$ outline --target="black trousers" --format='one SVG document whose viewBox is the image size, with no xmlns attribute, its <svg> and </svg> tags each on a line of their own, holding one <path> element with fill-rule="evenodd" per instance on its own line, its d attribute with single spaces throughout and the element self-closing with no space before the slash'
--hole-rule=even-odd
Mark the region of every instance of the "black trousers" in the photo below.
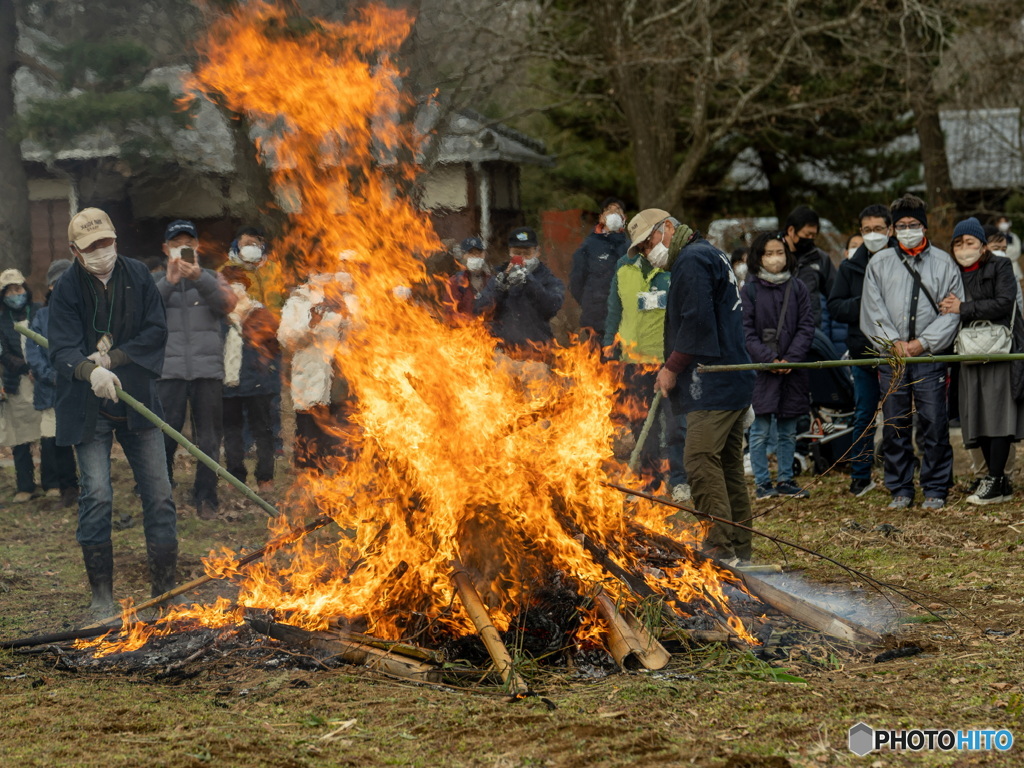
<svg viewBox="0 0 1024 768">
<path fill-rule="evenodd" d="M 32 443 L 23 443 L 12 447 L 12 451 L 15 470 L 17 492 L 33 493 L 36 488 L 34 477 L 34 463 L 31 449 Z"/>
<path fill-rule="evenodd" d="M 200 450 L 218 462 L 223 431 L 223 410 L 222 381 L 218 379 L 204 379 L 186 380 L 171 379 L 157 381 L 157 388 L 167 423 L 180 432 L 185 420 L 186 407 L 191 406 L 191 425 L 192 439 Z M 216 487 L 217 475 L 204 465 L 197 462 L 193 493 L 193 499 L 196 506 L 205 501 L 214 507 L 218 506 Z M 165 436 L 165 445 L 167 456 L 168 477 L 173 483 L 173 458 L 178 445 L 172 438 Z"/>
<path fill-rule="evenodd" d="M 258 482 L 273 480 L 275 453 L 273 422 L 273 403 L 275 395 L 262 395 L 240 396 L 225 397 L 223 401 L 223 421 L 225 464 L 229 472 L 242 482 L 247 481 L 247 470 L 244 463 L 246 448 L 244 436 L 244 426 L 247 420 L 256 447 L 257 459 L 255 470 L 255 477 Z"/>
<path fill-rule="evenodd" d="M 340 430 L 346 431 L 351 427 L 348 408 L 345 403 L 315 406 L 307 411 L 296 411 L 294 455 L 294 463 L 297 468 L 321 471 L 328 471 L 333 458 L 340 457 L 351 458 L 345 439 L 338 434 Z"/>
<path fill-rule="evenodd" d="M 69 446 L 57 446 L 55 438 L 41 438 L 41 451 L 40 474 L 42 487 L 47 490 L 54 488 L 62 490 L 78 487 L 77 467 L 73 447 Z"/>
</svg>

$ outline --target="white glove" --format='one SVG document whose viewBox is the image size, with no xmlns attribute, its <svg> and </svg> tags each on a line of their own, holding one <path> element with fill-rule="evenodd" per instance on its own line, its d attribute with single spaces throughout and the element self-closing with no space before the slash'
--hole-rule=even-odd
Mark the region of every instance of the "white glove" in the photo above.
<svg viewBox="0 0 1024 768">
<path fill-rule="evenodd" d="M 107 369 L 111 367 L 110 357 L 104 352 L 97 351 L 87 356 L 87 359 L 93 362 L 98 366 Z"/>
<path fill-rule="evenodd" d="M 90 375 L 90 383 L 94 394 L 102 399 L 106 399 L 118 402 L 117 392 L 115 388 L 121 387 L 121 382 L 115 374 L 106 368 L 100 367 L 96 367 Z"/>
</svg>

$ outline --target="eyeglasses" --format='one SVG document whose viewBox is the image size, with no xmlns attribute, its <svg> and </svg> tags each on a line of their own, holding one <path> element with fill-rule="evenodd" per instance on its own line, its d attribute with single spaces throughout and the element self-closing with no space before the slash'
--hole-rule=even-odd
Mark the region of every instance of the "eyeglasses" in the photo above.
<svg viewBox="0 0 1024 768">
<path fill-rule="evenodd" d="M 888 231 L 888 227 L 883 225 L 879 225 L 874 227 L 862 227 L 859 231 L 863 234 L 884 234 Z"/>
<path fill-rule="evenodd" d="M 896 224 L 893 228 L 897 231 L 917 231 L 923 229 L 923 225 L 919 223 L 915 223 L 911 224 Z"/>
</svg>

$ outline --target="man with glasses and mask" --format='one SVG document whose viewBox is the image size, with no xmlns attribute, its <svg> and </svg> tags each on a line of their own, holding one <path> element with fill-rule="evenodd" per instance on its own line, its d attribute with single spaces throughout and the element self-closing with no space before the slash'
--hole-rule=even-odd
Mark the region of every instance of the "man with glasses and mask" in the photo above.
<svg viewBox="0 0 1024 768">
<path fill-rule="evenodd" d="M 863 240 L 851 256 L 840 264 L 827 304 L 828 311 L 834 320 L 848 325 L 847 346 L 852 359 L 876 357 L 869 339 L 860 329 L 860 315 L 865 274 L 870 261 L 876 253 L 897 243 L 892 237 L 891 215 L 887 206 L 873 203 L 861 211 L 859 233 Z M 872 367 L 858 366 L 852 368 L 855 391 L 854 442 L 851 451 L 851 478 L 850 493 L 859 498 L 876 487 L 870 475 L 874 461 L 874 423 L 880 397 L 878 371 Z"/>
<path fill-rule="evenodd" d="M 655 388 L 670 397 L 674 413 L 686 415 L 687 429 L 684 460 L 696 509 L 749 527 L 751 516 L 751 505 L 743 470 L 743 441 L 745 417 L 752 400 L 755 375 L 752 371 L 707 374 L 698 372 L 699 364 L 746 364 L 751 361 L 746 347 L 739 285 L 729 257 L 684 223 L 653 237 L 646 257 L 654 264 L 664 263 L 672 270 L 665 324 L 665 363 L 657 375 Z M 717 521 L 709 528 L 705 544 L 710 555 L 730 561 L 745 561 L 751 558 L 751 532 Z M 631 221 L 629 233 L 633 242 L 645 240 L 638 217 Z"/>
<path fill-rule="evenodd" d="M 90 611 L 95 619 L 118 612 L 113 597 L 111 446 L 115 434 L 132 469 L 142 503 L 146 545 L 153 596 L 174 588 L 177 556 L 176 511 L 172 498 L 162 433 L 145 418 L 118 400 L 118 386 L 161 416 L 155 385 L 162 372 L 167 331 L 163 303 L 148 269 L 141 262 L 117 255 L 115 230 L 106 212 L 90 207 L 73 216 L 67 234 L 75 263 L 55 283 L 49 302 L 49 354 L 56 372 L 56 444 L 75 447 L 80 474 L 80 489 L 77 538 L 81 546 L 92 595 Z"/>
<path fill-rule="evenodd" d="M 963 284 L 958 265 L 949 254 L 933 246 L 927 237 L 926 203 L 912 195 L 905 195 L 889 206 L 897 243 L 878 252 L 870 261 L 865 274 L 859 328 L 880 355 L 906 357 L 943 353 L 952 345 L 958 328 L 958 314 L 940 314 L 938 303 L 951 294 L 963 300 Z M 953 452 L 950 444 L 946 390 L 946 365 L 939 362 L 908 365 L 895 382 L 893 366 L 880 366 L 880 391 L 888 393 L 883 402 L 883 443 L 885 484 L 892 497 L 889 509 L 905 509 L 914 502 L 914 472 L 917 465 L 912 434 L 915 412 L 921 452 L 920 477 L 925 509 L 942 509 L 952 477 Z"/>
<path fill-rule="evenodd" d="M 599 343 L 605 334 L 608 299 L 613 275 L 619 260 L 626 252 L 629 242 L 623 231 L 625 226 L 624 205 L 618 198 L 608 198 L 602 204 L 598 225 L 592 233 L 587 236 L 573 255 L 569 286 L 571 294 L 581 307 L 580 324 L 581 332 Z"/>
<path fill-rule="evenodd" d="M 796 274 L 805 284 L 809 291 L 815 327 L 820 327 L 822 323 L 822 312 L 823 304 L 830 294 L 835 277 L 835 270 L 829 256 L 815 245 L 815 241 L 820 229 L 820 218 L 814 210 L 804 204 L 794 209 L 787 218 L 783 229 L 785 243 L 796 256 L 797 262 Z"/>
</svg>

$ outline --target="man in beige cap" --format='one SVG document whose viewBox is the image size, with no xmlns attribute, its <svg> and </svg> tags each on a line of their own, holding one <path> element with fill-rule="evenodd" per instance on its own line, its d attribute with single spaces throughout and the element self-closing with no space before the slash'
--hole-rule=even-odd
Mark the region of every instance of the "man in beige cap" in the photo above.
<svg viewBox="0 0 1024 768">
<path fill-rule="evenodd" d="M 177 555 L 176 510 L 172 499 L 161 432 L 140 415 L 118 400 L 118 387 L 160 415 L 154 383 L 161 373 L 167 333 L 163 304 L 148 269 L 141 262 L 117 255 L 115 230 L 106 212 L 90 207 L 75 215 L 68 226 L 68 240 L 75 263 L 56 284 L 50 299 L 49 329 L 50 357 L 58 376 L 56 401 L 57 445 L 74 445 L 79 465 L 81 489 L 77 538 L 81 546 L 92 593 L 91 613 L 97 618 L 117 611 L 113 599 L 113 559 L 111 539 L 112 498 L 110 451 L 115 434 L 131 466 L 143 506 L 143 519 L 153 596 L 174 587 Z"/>
</svg>

